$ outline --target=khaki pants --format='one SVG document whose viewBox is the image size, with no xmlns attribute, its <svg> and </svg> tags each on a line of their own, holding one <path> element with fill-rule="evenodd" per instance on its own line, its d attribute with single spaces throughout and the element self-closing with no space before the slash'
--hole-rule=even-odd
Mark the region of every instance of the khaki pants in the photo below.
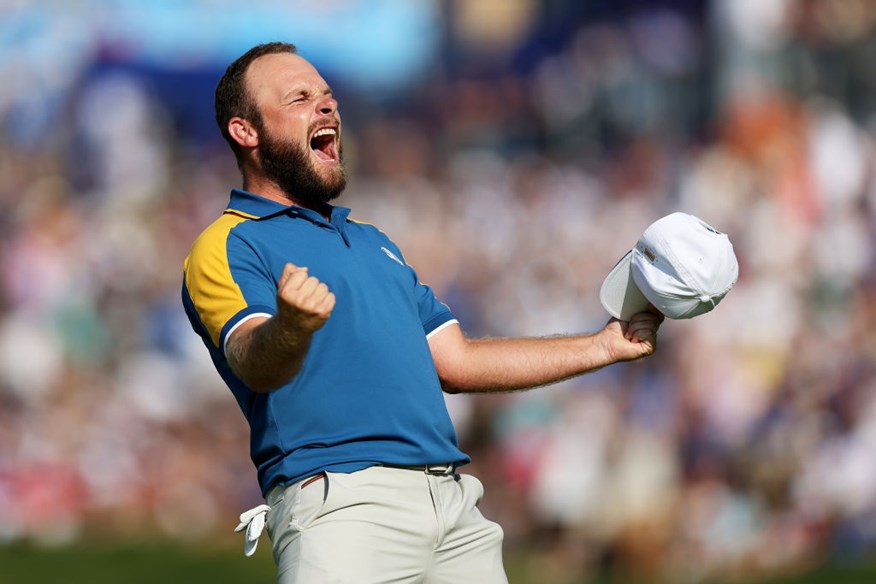
<svg viewBox="0 0 876 584">
<path fill-rule="evenodd" d="M 483 584 L 507 584 L 502 561 L 503 531 L 499 525 L 484 518 L 476 506 L 483 495 L 483 485 L 472 475 L 430 475 L 422 471 L 385 467 L 371 467 L 351 474 L 327 472 L 324 477 L 305 480 L 286 487 L 276 487 L 268 493 L 267 502 L 272 508 L 267 517 L 267 526 L 278 568 L 278 584 L 318 584 L 341 583 L 360 584 L 393 582 L 430 584 L 472 582 Z"/>
</svg>

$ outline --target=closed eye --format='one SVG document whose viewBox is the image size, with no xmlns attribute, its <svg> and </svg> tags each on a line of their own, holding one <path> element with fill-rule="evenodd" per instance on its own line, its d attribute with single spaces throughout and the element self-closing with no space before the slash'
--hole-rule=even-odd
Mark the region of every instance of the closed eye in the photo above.
<svg viewBox="0 0 876 584">
<path fill-rule="evenodd" d="M 294 89 L 290 91 L 285 95 L 283 99 L 283 103 L 289 104 L 293 104 L 302 103 L 308 100 L 311 96 L 310 92 L 302 88 Z"/>
<path fill-rule="evenodd" d="M 329 88 L 325 88 L 323 91 L 318 93 L 303 89 L 295 91 L 295 90 L 288 93 L 285 99 L 285 103 L 292 105 L 306 102 L 318 95 L 332 97 L 334 92 Z"/>
</svg>

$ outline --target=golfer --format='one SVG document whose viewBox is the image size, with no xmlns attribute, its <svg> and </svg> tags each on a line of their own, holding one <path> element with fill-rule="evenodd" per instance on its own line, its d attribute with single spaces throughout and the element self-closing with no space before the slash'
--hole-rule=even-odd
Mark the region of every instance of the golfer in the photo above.
<svg viewBox="0 0 876 584">
<path fill-rule="evenodd" d="M 501 526 L 483 517 L 477 506 L 484 493 L 478 478 L 458 472 L 471 460 L 459 447 L 441 392 L 505 392 L 555 383 L 614 363 L 647 357 L 654 351 L 662 314 L 645 310 L 624 321 L 612 319 L 598 333 L 546 338 L 469 339 L 452 313 L 418 277 L 399 247 L 377 228 L 351 219 L 349 209 L 329 204 L 345 189 L 341 116 L 330 86 L 292 44 L 275 42 L 254 47 L 230 65 L 216 88 L 215 107 L 219 128 L 235 154 L 243 186 L 231 190 L 228 209 L 194 241 L 184 267 L 183 302 L 188 315 L 250 425 L 251 454 L 266 503 L 242 515 L 239 530 L 246 530 L 246 551 L 252 553 L 265 524 L 272 541 L 280 583 L 504 583 Z"/>
</svg>

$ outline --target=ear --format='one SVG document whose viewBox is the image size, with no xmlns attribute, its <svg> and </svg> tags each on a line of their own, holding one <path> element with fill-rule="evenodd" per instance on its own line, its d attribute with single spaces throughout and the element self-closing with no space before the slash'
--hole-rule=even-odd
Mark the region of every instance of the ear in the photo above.
<svg viewBox="0 0 876 584">
<path fill-rule="evenodd" d="M 236 142 L 242 146 L 251 148 L 258 146 L 259 141 L 257 131 L 250 122 L 240 117 L 233 117 L 228 124 L 229 133 Z"/>
</svg>

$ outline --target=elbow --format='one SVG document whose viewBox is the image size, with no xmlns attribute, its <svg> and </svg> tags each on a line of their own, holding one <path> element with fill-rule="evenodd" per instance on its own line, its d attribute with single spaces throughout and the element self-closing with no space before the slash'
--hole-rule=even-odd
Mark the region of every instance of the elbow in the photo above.
<svg viewBox="0 0 876 584">
<path fill-rule="evenodd" d="M 451 362 L 446 361 L 436 362 L 436 369 L 443 393 L 452 394 L 466 393 L 471 391 L 471 379 L 465 374 L 466 368 L 458 361 Z"/>
<path fill-rule="evenodd" d="M 443 392 L 449 394 L 457 394 L 466 392 L 466 388 L 462 378 L 449 374 L 443 373 L 445 374 L 439 374 L 439 378 L 441 386 Z"/>
<path fill-rule="evenodd" d="M 463 393 L 462 389 L 456 386 L 446 383 L 442 383 L 441 386 L 444 393 L 451 394 L 456 394 Z"/>
<path fill-rule="evenodd" d="M 243 380 L 246 386 L 255 393 L 265 394 L 273 392 L 283 386 L 284 384 L 280 382 L 264 380 Z"/>
<path fill-rule="evenodd" d="M 297 367 L 293 370 L 280 370 L 265 368 L 260 368 L 252 364 L 246 364 L 234 359 L 228 359 L 227 362 L 234 376 L 238 379 L 249 389 L 255 393 L 270 393 L 283 387 L 292 381 L 298 373 Z"/>
<path fill-rule="evenodd" d="M 284 386 L 290 380 L 275 376 L 266 375 L 263 372 L 244 371 L 230 363 L 233 374 L 249 389 L 255 393 L 270 393 Z"/>
</svg>

